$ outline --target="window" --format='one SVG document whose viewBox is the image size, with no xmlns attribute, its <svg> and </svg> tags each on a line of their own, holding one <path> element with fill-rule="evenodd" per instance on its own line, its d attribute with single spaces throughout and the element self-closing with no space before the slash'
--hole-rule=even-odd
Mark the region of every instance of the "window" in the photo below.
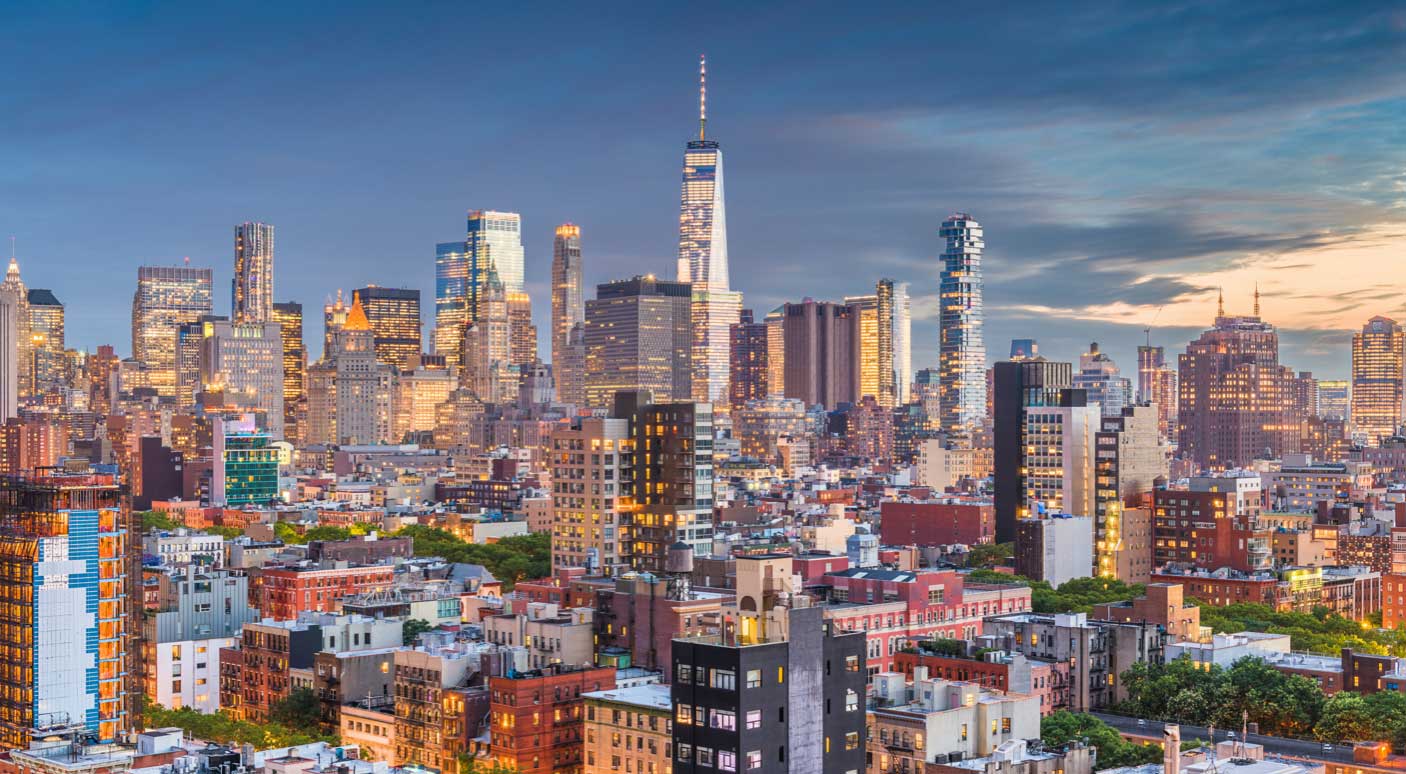
<svg viewBox="0 0 1406 774">
<path fill-rule="evenodd" d="M 688 664 L 681 664 L 683 663 L 677 665 L 677 682 L 686 683 L 692 682 L 692 666 Z"/>
<path fill-rule="evenodd" d="M 777 666 L 777 684 L 780 685 L 784 684 L 784 666 Z"/>
<path fill-rule="evenodd" d="M 859 732 L 848 732 L 845 737 L 845 749 L 849 751 L 858 749 L 859 745 Z"/>
<path fill-rule="evenodd" d="M 746 688 L 750 689 L 755 688 L 759 688 L 761 685 L 761 670 L 757 669 L 746 671 Z"/>
<path fill-rule="evenodd" d="M 677 747 L 676 751 L 678 760 L 683 761 L 689 761 L 692 757 L 692 745 L 685 743 L 680 743 Z"/>
<path fill-rule="evenodd" d="M 853 690 L 846 690 L 845 711 L 850 712 L 857 711 L 858 707 L 858 700 L 857 693 Z"/>
<path fill-rule="evenodd" d="M 715 689 L 726 690 L 732 691 L 736 689 L 735 672 L 730 670 L 713 669 L 711 673 L 711 687 Z"/>
<path fill-rule="evenodd" d="M 683 725 L 687 725 L 691 724 L 692 712 L 692 708 L 689 704 L 679 703 L 676 709 L 676 722 Z"/>
<path fill-rule="evenodd" d="M 760 728 L 761 724 L 761 718 L 762 714 L 761 710 L 752 710 L 747 712 L 745 721 L 747 729 L 752 730 Z"/>
<path fill-rule="evenodd" d="M 746 769 L 751 770 L 760 769 L 762 766 L 762 755 L 761 751 L 749 751 L 746 755 L 746 760 L 747 762 Z"/>
<path fill-rule="evenodd" d="M 1002 733 L 1008 734 L 1011 733 L 1012 727 L 1012 723 L 1011 718 L 1007 717 L 1002 718 L 1001 726 L 1002 728 Z"/>
<path fill-rule="evenodd" d="M 710 712 L 710 726 L 715 729 L 719 729 L 731 731 L 736 731 L 736 716 L 734 712 L 725 710 L 712 709 Z M 719 751 L 719 755 L 723 755 L 723 751 Z"/>
<path fill-rule="evenodd" d="M 733 751 L 719 750 L 717 754 L 717 768 L 722 771 L 732 772 L 736 772 L 736 755 Z"/>
<path fill-rule="evenodd" d="M 711 748 L 703 747 L 698 747 L 696 750 L 696 756 L 697 764 L 701 766 L 713 766 L 713 752 Z"/>
<path fill-rule="evenodd" d="M 968 725 L 964 723 L 960 726 L 960 730 L 959 741 L 968 741 Z"/>
<path fill-rule="evenodd" d="M 858 656 L 847 656 L 845 662 L 845 668 L 847 672 L 859 672 L 859 661 Z"/>
</svg>

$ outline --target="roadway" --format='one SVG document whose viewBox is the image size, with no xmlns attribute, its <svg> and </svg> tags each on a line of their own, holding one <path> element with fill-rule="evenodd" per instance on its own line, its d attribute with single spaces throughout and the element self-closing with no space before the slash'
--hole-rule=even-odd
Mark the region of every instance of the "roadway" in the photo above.
<svg viewBox="0 0 1406 774">
<path fill-rule="evenodd" d="M 1319 741 L 1281 737 L 1250 733 L 1245 741 L 1263 746 L 1267 754 L 1316 761 L 1353 762 L 1352 744 L 1326 746 Z M 1141 736 L 1160 741 L 1166 723 L 1098 712 L 1091 714 L 1124 734 Z M 1180 724 L 1180 736 L 1183 741 L 1211 739 L 1207 728 Z M 1239 731 L 1216 728 L 1214 743 L 1239 738 Z"/>
</svg>

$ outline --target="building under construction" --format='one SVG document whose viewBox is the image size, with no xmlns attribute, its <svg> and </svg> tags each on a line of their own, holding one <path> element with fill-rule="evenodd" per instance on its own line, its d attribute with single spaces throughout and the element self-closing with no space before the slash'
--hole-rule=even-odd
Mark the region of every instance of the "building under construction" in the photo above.
<svg viewBox="0 0 1406 774">
<path fill-rule="evenodd" d="M 138 577 L 130 512 L 123 491 L 114 476 L 42 467 L 25 476 L 0 478 L 0 749 L 29 748 L 30 742 L 61 731 L 81 733 L 84 739 L 102 743 L 113 742 L 137 723 L 137 693 L 130 684 L 138 675 L 128 635 L 136 630 L 133 579 Z"/>
</svg>

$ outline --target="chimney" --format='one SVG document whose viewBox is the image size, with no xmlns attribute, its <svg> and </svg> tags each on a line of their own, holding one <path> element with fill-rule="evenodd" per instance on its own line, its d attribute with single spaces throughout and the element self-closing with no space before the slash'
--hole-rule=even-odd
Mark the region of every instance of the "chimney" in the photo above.
<svg viewBox="0 0 1406 774">
<path fill-rule="evenodd" d="M 1180 765 L 1181 761 L 1180 746 L 1181 738 L 1178 724 L 1168 724 L 1164 726 L 1163 745 L 1164 749 L 1163 764 L 1164 774 L 1180 774 Z"/>
</svg>

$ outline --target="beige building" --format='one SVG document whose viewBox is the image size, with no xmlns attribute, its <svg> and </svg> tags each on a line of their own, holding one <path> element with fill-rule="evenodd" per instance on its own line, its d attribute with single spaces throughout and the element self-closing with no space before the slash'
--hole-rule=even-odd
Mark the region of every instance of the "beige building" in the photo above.
<svg viewBox="0 0 1406 774">
<path fill-rule="evenodd" d="M 573 666 L 593 664 L 594 657 L 593 611 L 589 608 L 575 608 L 564 610 L 552 603 L 528 603 L 523 611 L 485 617 L 482 622 L 484 638 L 487 642 L 508 647 L 524 647 L 528 650 L 527 669 L 535 669 L 554 664 Z"/>
<path fill-rule="evenodd" d="M 396 720 L 393 704 L 374 709 L 360 704 L 347 704 L 340 707 L 339 735 L 344 744 L 358 746 L 362 752 L 362 757 L 367 760 L 391 763 L 395 760 Z"/>
<path fill-rule="evenodd" d="M 617 772 L 632 772 L 636 774 L 672 774 L 672 727 L 670 687 L 662 684 L 648 684 L 633 687 L 583 693 L 582 697 L 585 701 L 585 774 L 613 774 Z"/>
<path fill-rule="evenodd" d="M 395 376 L 392 440 L 397 442 L 403 439 L 407 433 L 432 431 L 436 428 L 438 407 L 449 399 L 451 393 L 457 386 L 453 373 L 446 368 L 428 368 L 416 363 Z"/>
<path fill-rule="evenodd" d="M 873 762 L 868 770 L 877 772 L 922 771 L 926 763 L 945 762 L 955 754 L 961 759 L 986 757 L 1006 742 L 1040 737 L 1039 697 L 1026 694 L 989 692 L 972 683 L 927 679 L 927 667 L 917 666 L 911 683 L 900 673 L 878 673 L 872 680 L 877 705 L 868 711 L 868 746 Z"/>
<path fill-rule="evenodd" d="M 733 413 L 733 435 L 738 440 L 742 455 L 770 463 L 776 463 L 781 459 L 777 443 L 784 437 L 803 438 L 810 434 L 805 404 L 800 400 L 784 398 L 778 395 L 770 395 L 759 400 L 750 401 L 742 408 Z"/>
<path fill-rule="evenodd" d="M 970 448 L 948 448 L 945 439 L 925 439 L 918 443 L 918 457 L 915 475 L 916 483 L 941 491 L 957 486 L 962 479 L 973 477 L 976 452 Z"/>
<path fill-rule="evenodd" d="M 621 482 L 629 478 L 631 441 L 628 420 L 609 418 L 582 418 L 574 427 L 558 429 L 552 433 L 550 459 L 552 508 L 552 567 L 586 567 L 592 560 L 600 570 L 622 565 L 626 547 L 622 512 L 629 507 L 630 499 L 623 494 Z"/>
</svg>

